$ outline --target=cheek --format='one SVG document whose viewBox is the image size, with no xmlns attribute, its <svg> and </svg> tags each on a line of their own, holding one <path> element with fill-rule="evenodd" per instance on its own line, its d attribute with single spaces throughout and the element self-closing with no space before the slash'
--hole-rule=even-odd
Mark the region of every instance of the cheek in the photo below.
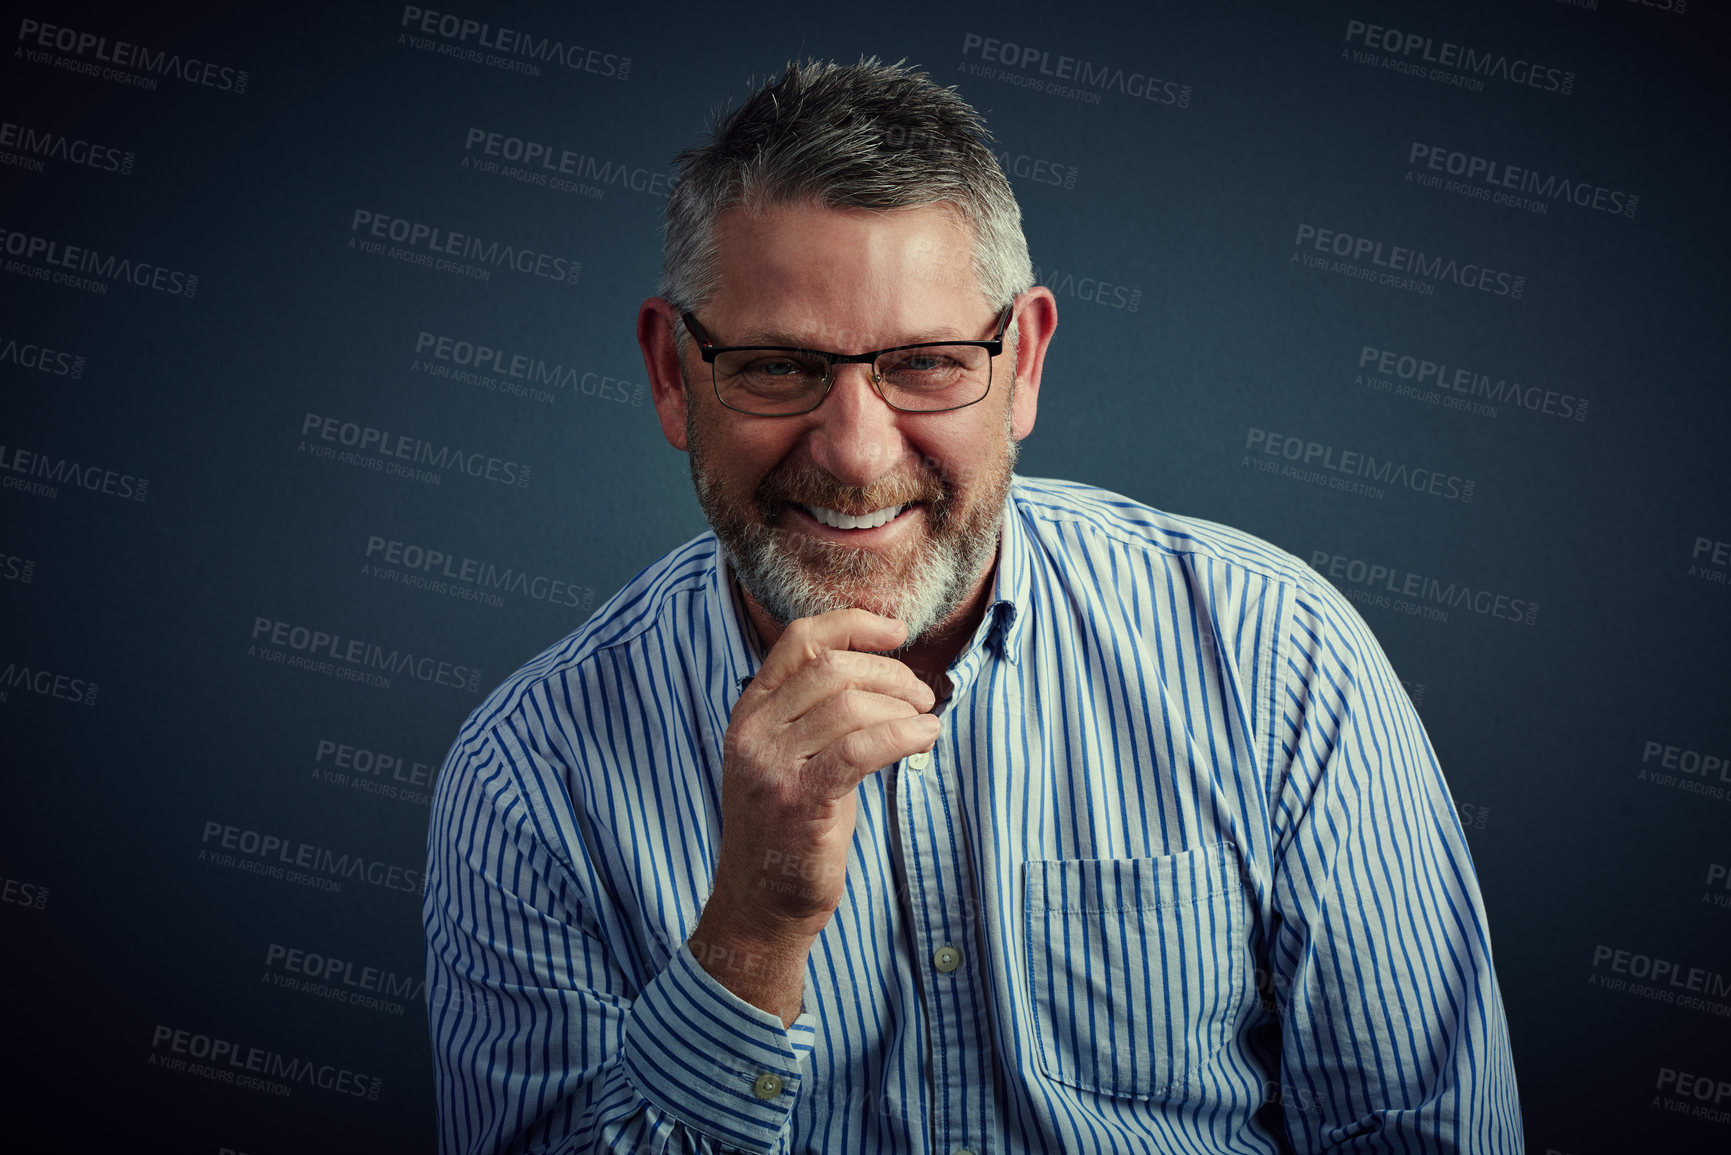
<svg viewBox="0 0 1731 1155">
<path fill-rule="evenodd" d="M 711 427 L 704 441 L 706 462 L 711 474 L 725 486 L 727 492 L 746 499 L 752 498 L 762 480 L 792 455 L 798 444 L 797 431 L 771 427 L 764 423 L 753 422 L 753 428 L 726 423 Z"/>
<path fill-rule="evenodd" d="M 946 478 L 958 492 L 958 496 L 972 497 L 983 483 L 1002 469 L 1006 458 L 1008 437 L 1005 427 L 1005 414 L 1000 411 L 980 414 L 984 420 L 970 421 L 967 427 L 940 431 L 939 435 L 924 439 L 913 447 L 922 465 Z"/>
</svg>

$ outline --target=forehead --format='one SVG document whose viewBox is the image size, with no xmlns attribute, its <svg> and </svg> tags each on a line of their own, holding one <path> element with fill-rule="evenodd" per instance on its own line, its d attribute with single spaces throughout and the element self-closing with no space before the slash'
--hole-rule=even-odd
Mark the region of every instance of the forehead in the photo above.
<svg viewBox="0 0 1731 1155">
<path fill-rule="evenodd" d="M 842 342 L 827 347 L 866 347 L 879 339 L 894 343 L 912 330 L 977 329 L 981 313 L 992 309 L 982 298 L 973 272 L 973 233 L 954 205 L 938 204 L 890 210 L 836 209 L 806 204 L 730 209 L 721 216 L 716 231 L 718 286 L 704 320 L 733 343 L 773 333 Z"/>
</svg>

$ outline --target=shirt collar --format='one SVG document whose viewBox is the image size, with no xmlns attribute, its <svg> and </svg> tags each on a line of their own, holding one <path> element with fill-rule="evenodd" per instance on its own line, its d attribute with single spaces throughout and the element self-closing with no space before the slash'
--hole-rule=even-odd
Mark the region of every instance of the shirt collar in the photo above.
<svg viewBox="0 0 1731 1155">
<path fill-rule="evenodd" d="M 711 530 L 710 535 L 714 550 L 714 560 L 707 577 L 706 601 L 710 614 L 716 618 L 726 646 L 728 659 L 737 691 L 742 691 L 760 668 L 763 658 L 755 628 L 750 622 L 738 583 L 732 578 L 725 551 Z"/>
<path fill-rule="evenodd" d="M 1001 524 L 997 562 L 986 611 L 974 636 L 958 657 L 958 661 L 982 643 L 994 646 L 997 655 L 1015 663 L 1018 659 L 1030 615 L 1027 611 L 1031 589 L 1030 544 L 1016 506 L 1016 478 L 1012 475 L 1010 492 L 1006 496 Z"/>
</svg>

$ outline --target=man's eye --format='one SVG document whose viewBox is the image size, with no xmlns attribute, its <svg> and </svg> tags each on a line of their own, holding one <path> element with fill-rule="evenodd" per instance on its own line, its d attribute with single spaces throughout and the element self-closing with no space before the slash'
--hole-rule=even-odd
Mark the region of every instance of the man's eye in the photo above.
<svg viewBox="0 0 1731 1155">
<path fill-rule="evenodd" d="M 730 387 L 743 388 L 762 394 L 807 390 L 823 380 L 827 368 L 822 359 L 795 354 L 766 352 L 757 354 L 743 353 L 731 356 L 717 362 L 718 380 Z"/>
<path fill-rule="evenodd" d="M 939 347 L 909 350 L 885 357 L 879 363 L 879 371 L 885 380 L 902 388 L 915 389 L 944 388 L 970 380 L 984 371 L 987 359 L 982 351 L 965 347 Z M 980 355 L 970 360 L 973 352 Z"/>
</svg>

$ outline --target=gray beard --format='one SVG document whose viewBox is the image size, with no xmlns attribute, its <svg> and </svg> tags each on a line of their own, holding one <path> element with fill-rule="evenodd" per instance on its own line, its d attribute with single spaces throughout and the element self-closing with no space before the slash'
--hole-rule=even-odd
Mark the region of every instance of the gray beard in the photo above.
<svg viewBox="0 0 1731 1155">
<path fill-rule="evenodd" d="M 914 554 L 900 577 L 889 562 L 871 551 L 796 534 L 747 519 L 726 507 L 708 480 L 700 435 L 688 428 L 691 467 L 698 500 L 723 549 L 731 569 L 746 592 L 782 626 L 801 618 L 859 605 L 870 596 L 873 607 L 907 625 L 906 649 L 946 623 L 961 607 L 999 541 L 1005 502 L 1019 445 L 1010 435 L 1006 412 L 1007 459 L 1000 475 L 989 482 L 970 524 L 953 524 L 953 486 L 943 480 L 945 498 L 926 507 L 929 538 Z"/>
<path fill-rule="evenodd" d="M 722 542 L 728 561 L 743 588 L 780 624 L 856 605 L 861 600 L 856 591 L 874 591 L 882 612 L 903 622 L 908 629 L 904 647 L 911 646 L 948 620 L 966 599 L 989 554 L 996 548 L 1002 517 L 1001 501 L 993 518 L 977 532 L 963 532 L 946 539 L 929 541 L 918 549 L 900 580 L 894 578 L 886 561 L 870 552 L 771 529 L 750 532 L 741 543 Z"/>
</svg>

